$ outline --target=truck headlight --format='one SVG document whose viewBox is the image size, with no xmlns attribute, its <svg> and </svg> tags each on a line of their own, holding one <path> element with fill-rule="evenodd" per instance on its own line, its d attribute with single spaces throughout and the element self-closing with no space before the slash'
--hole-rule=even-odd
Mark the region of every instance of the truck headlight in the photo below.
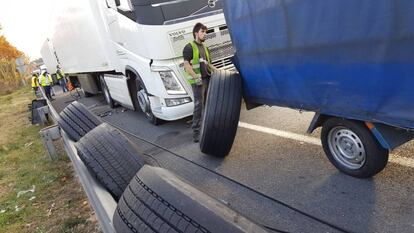
<svg viewBox="0 0 414 233">
<path fill-rule="evenodd" d="M 170 71 L 159 71 L 159 74 L 165 87 L 168 94 L 173 95 L 183 95 L 187 94 L 180 82 L 173 71 L 169 70 Z"/>
<path fill-rule="evenodd" d="M 180 105 L 188 103 L 192 101 L 190 97 L 185 97 L 183 98 L 177 98 L 165 99 L 165 104 L 166 102 L 167 107 L 171 107 Z"/>
</svg>

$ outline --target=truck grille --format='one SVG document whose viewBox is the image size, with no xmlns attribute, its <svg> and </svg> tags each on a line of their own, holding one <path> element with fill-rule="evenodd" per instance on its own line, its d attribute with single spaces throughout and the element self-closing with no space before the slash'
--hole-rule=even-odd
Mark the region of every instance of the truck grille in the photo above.
<svg viewBox="0 0 414 233">
<path fill-rule="evenodd" d="M 234 70 L 234 66 L 231 59 L 234 55 L 234 49 L 230 39 L 229 30 L 226 25 L 222 25 L 215 28 L 210 29 L 207 33 L 206 38 L 207 36 L 206 44 L 210 52 L 211 61 L 216 68 L 221 69 L 230 70 Z"/>
<path fill-rule="evenodd" d="M 226 58 L 217 60 L 213 60 L 212 63 L 216 68 L 221 69 L 232 71 L 235 71 L 235 69 L 234 65 L 231 60 L 233 56 L 231 56 Z"/>
<path fill-rule="evenodd" d="M 223 45 L 209 47 L 210 54 L 211 58 L 212 61 L 222 59 L 231 56 L 233 56 L 235 52 L 231 42 L 230 43 L 222 44 Z"/>
</svg>

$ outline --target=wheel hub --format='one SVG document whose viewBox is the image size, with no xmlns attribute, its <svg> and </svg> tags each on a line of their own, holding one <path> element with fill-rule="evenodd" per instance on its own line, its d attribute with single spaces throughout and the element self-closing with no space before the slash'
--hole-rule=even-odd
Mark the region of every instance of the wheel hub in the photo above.
<svg viewBox="0 0 414 233">
<path fill-rule="evenodd" d="M 149 105 L 150 107 L 148 96 L 145 90 L 143 89 L 141 89 L 137 94 L 138 101 L 141 109 L 144 113 L 147 113 L 149 109 Z"/>
<path fill-rule="evenodd" d="M 363 144 L 358 135 L 349 129 L 341 126 L 333 128 L 329 133 L 328 138 L 328 142 L 329 148 L 335 160 L 344 166 L 350 169 L 358 169 L 362 167 L 365 163 L 366 153 Z"/>
</svg>

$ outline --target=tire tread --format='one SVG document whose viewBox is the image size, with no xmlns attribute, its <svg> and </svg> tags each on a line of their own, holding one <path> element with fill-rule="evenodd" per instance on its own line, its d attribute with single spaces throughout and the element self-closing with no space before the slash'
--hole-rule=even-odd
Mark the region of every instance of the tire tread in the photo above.
<svg viewBox="0 0 414 233">
<path fill-rule="evenodd" d="M 219 70 L 213 74 L 208 92 L 208 96 L 203 120 L 200 148 L 203 153 L 209 154 L 222 157 L 227 155 L 230 151 L 236 134 L 240 112 L 241 104 L 241 78 L 235 73 Z"/>
<path fill-rule="evenodd" d="M 128 139 L 116 129 L 105 123 L 103 123 L 91 131 L 80 140 L 75 146 L 82 160 L 88 168 L 95 174 L 98 179 L 108 190 L 114 198 L 118 200 L 133 177 L 144 164 L 144 161 L 138 156 L 137 152 Z"/>
<path fill-rule="evenodd" d="M 62 111 L 58 119 L 58 123 L 61 128 L 65 131 L 72 140 L 77 141 L 90 131 L 100 124 L 103 123 L 82 104 L 76 101 L 66 106 Z"/>
</svg>

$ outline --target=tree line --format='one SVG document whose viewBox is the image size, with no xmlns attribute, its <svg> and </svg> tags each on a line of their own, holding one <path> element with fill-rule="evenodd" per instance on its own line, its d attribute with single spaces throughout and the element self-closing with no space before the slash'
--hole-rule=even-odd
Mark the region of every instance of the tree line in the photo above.
<svg viewBox="0 0 414 233">
<path fill-rule="evenodd" d="M 24 54 L 24 53 L 20 51 L 9 42 L 4 35 L 0 35 L 0 90 L 0 94 L 6 93 L 19 87 L 24 83 L 23 79 L 27 77 L 23 77 L 16 71 L 16 59 L 20 57 L 24 57 L 25 62 L 28 63 L 28 58 Z M 0 24 L 0 33 L 2 28 Z"/>
</svg>

